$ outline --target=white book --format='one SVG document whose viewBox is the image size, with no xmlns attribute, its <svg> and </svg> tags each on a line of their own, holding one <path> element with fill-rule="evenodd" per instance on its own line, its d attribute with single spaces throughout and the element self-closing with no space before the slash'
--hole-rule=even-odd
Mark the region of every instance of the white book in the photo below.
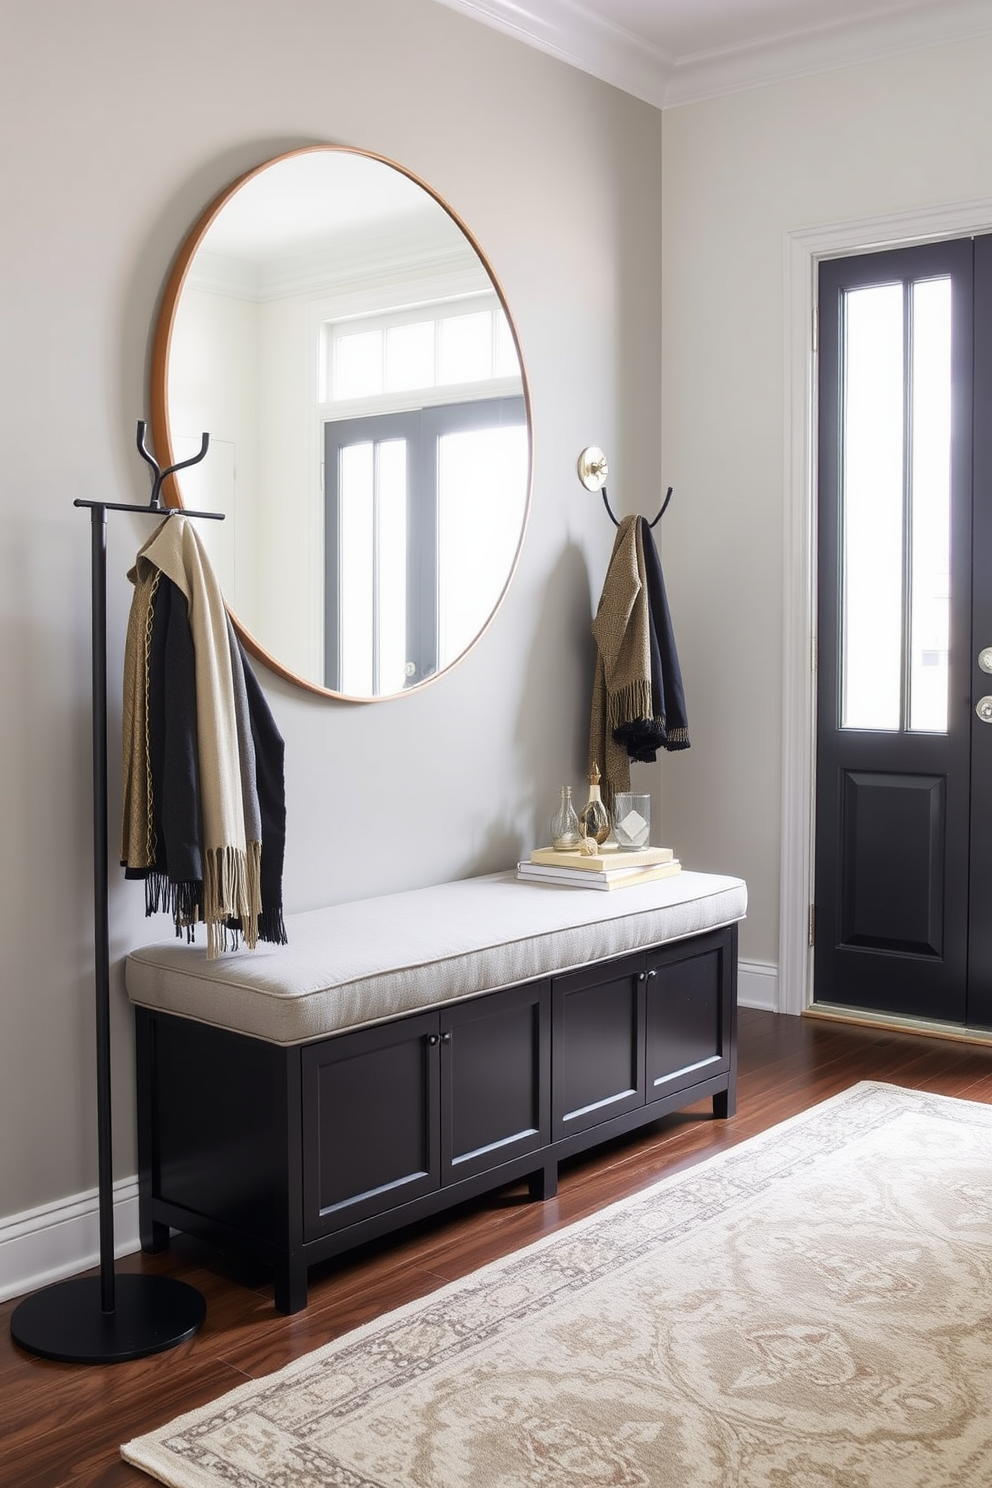
<svg viewBox="0 0 992 1488">
<path fill-rule="evenodd" d="M 524 862 L 518 863 L 517 878 L 523 881 L 539 882 L 567 887 L 575 887 L 608 891 L 674 876 L 681 872 L 681 863 L 674 859 L 668 862 L 651 866 L 614 869 L 596 872 L 550 867 Z"/>
</svg>

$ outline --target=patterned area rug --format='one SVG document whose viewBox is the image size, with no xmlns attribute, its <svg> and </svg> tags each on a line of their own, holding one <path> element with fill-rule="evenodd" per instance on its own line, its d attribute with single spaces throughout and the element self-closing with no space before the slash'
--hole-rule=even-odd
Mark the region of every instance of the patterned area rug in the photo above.
<svg viewBox="0 0 992 1488">
<path fill-rule="evenodd" d="M 992 1478 L 992 1107 L 878 1084 L 861 1084 L 802 1115 L 407 1306 L 122 1448 L 123 1457 L 175 1488 L 658 1488 L 985 1488 Z"/>
</svg>

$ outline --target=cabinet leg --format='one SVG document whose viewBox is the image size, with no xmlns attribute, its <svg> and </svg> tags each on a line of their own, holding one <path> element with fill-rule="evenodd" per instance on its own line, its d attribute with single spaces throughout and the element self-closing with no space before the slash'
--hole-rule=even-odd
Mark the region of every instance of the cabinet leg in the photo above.
<svg viewBox="0 0 992 1488">
<path fill-rule="evenodd" d="M 305 1309 L 307 1302 L 307 1266 L 301 1256 L 290 1256 L 277 1265 L 275 1270 L 274 1303 L 276 1311 L 283 1314 L 292 1314 Z"/>
<path fill-rule="evenodd" d="M 713 1114 L 716 1119 L 728 1119 L 736 1114 L 736 1090 L 729 1089 L 716 1093 L 713 1097 Z"/>
<path fill-rule="evenodd" d="M 139 1207 L 140 1243 L 142 1251 L 147 1254 L 155 1254 L 167 1250 L 170 1244 L 170 1226 L 156 1221 L 148 1221 L 141 1216 Z"/>
<path fill-rule="evenodd" d="M 546 1200 L 554 1197 L 557 1193 L 558 1179 L 558 1165 L 556 1160 L 550 1159 L 545 1161 L 542 1167 L 528 1176 L 528 1185 L 529 1195 L 532 1200 Z"/>
</svg>

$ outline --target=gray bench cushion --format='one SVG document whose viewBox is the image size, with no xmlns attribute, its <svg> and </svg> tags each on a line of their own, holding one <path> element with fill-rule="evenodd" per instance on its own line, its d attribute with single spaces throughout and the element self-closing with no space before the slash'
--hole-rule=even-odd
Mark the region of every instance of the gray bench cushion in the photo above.
<svg viewBox="0 0 992 1488">
<path fill-rule="evenodd" d="M 664 942 L 687 937 L 743 918 L 747 907 L 746 885 L 738 878 L 685 872 L 678 876 L 607 892 L 518 881 L 513 873 L 492 875 L 334 906 L 287 917 L 288 946 L 261 945 L 207 961 L 204 947 L 173 940 L 134 950 L 126 960 L 126 986 L 132 1002 L 290 1046 L 420 1009 L 448 1003 Z"/>
</svg>

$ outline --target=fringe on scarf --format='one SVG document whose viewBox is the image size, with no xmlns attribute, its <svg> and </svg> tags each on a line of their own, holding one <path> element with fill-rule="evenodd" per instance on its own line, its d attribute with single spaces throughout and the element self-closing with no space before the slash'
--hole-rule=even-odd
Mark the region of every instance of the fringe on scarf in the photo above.
<svg viewBox="0 0 992 1488">
<path fill-rule="evenodd" d="M 175 883 L 164 873 L 149 868 L 144 874 L 146 916 L 166 911 L 173 918 L 177 937 L 184 935 L 188 944 L 195 944 L 195 925 L 205 922 L 204 903 L 204 882 L 200 880 Z M 259 907 L 248 923 L 256 928 L 252 937 L 245 930 L 246 918 L 231 915 L 219 922 L 213 922 L 214 938 L 220 950 L 238 950 L 243 942 L 253 948 L 259 940 L 269 944 L 288 944 L 288 937 L 281 906 L 264 909 Z M 258 848 L 260 844 L 249 844 L 249 858 L 254 857 L 253 848 Z M 208 920 L 208 958 L 211 932 Z"/>
<path fill-rule="evenodd" d="M 262 910 L 258 918 L 258 938 L 266 943 L 277 944 L 288 944 L 288 937 L 281 907 Z"/>
<path fill-rule="evenodd" d="M 611 733 L 634 719 L 651 719 L 653 711 L 653 704 L 651 682 L 649 678 L 627 683 L 617 691 L 607 690 L 607 723 Z"/>
<path fill-rule="evenodd" d="M 254 841 L 249 843 L 245 852 L 230 846 L 211 849 L 204 853 L 203 916 L 207 926 L 207 959 L 216 959 L 228 944 L 228 920 L 239 920 L 245 944 L 253 950 L 258 938 L 258 922 L 261 911 L 260 867 L 261 861 L 261 843 Z"/>
<path fill-rule="evenodd" d="M 203 885 L 201 879 L 175 883 L 164 873 L 151 869 L 145 875 L 145 904 L 147 916 L 163 911 L 171 914 L 175 924 L 177 938 L 185 931 L 187 943 L 194 943 L 194 927 L 202 918 Z"/>
</svg>

